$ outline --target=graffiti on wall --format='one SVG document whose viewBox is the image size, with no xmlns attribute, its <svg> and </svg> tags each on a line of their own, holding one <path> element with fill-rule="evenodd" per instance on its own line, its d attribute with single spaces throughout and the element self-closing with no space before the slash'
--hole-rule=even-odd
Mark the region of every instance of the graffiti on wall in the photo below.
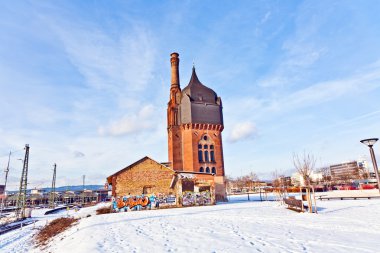
<svg viewBox="0 0 380 253">
<path fill-rule="evenodd" d="M 157 208 L 167 206 L 176 205 L 176 199 L 175 195 L 171 195 L 159 194 L 158 193 L 156 197 L 153 193 L 149 195 L 133 196 L 125 196 L 112 199 L 112 205 L 113 209 L 118 211 L 121 210 L 127 211 L 130 210 L 139 210 Z"/>
<path fill-rule="evenodd" d="M 175 205 L 176 203 L 176 196 L 174 195 L 168 195 L 162 194 L 158 194 L 157 199 L 156 197 L 156 202 L 157 200 L 160 204 L 167 205 Z"/>
<path fill-rule="evenodd" d="M 183 192 L 182 198 L 182 202 L 183 206 L 203 205 L 210 205 L 212 204 L 211 195 L 210 191 L 195 192 L 185 191 L 187 192 Z"/>
</svg>

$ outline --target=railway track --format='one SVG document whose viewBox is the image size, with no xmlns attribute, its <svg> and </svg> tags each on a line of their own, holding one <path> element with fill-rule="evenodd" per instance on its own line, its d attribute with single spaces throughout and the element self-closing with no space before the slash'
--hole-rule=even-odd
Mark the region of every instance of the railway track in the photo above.
<svg viewBox="0 0 380 253">
<path fill-rule="evenodd" d="M 4 234 L 9 232 L 23 227 L 26 226 L 33 224 L 36 221 L 32 220 L 29 220 L 20 222 L 15 222 L 5 225 L 4 225 L 0 227 L 0 235 Z"/>
</svg>

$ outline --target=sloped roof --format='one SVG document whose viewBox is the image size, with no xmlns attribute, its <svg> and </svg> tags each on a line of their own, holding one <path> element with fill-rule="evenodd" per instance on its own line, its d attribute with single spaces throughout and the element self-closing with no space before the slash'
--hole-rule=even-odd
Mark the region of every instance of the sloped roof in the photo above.
<svg viewBox="0 0 380 253">
<path fill-rule="evenodd" d="M 144 157 L 137 161 L 124 168 L 113 174 L 107 177 L 107 181 L 108 183 L 112 182 L 112 177 L 116 176 L 130 169 L 138 164 L 143 162 L 147 160 L 151 160 L 152 161 L 158 165 L 162 166 L 162 167 L 167 169 L 173 172 L 173 173 L 176 172 L 172 169 L 158 162 L 147 156 Z"/>
<path fill-rule="evenodd" d="M 207 87 L 200 82 L 198 78 L 194 66 L 192 70 L 192 75 L 189 83 L 182 91 L 182 95 L 184 96 L 186 95 L 190 97 L 191 101 L 196 101 L 210 103 L 214 103 L 215 105 L 217 98 L 217 94 L 211 89 Z"/>
</svg>

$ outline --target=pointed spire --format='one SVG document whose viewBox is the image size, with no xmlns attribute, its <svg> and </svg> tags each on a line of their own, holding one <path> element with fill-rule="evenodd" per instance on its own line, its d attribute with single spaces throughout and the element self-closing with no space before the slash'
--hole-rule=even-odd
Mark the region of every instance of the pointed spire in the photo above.
<svg viewBox="0 0 380 253">
<path fill-rule="evenodd" d="M 194 84 L 201 84 L 198 78 L 195 70 L 195 66 L 193 65 L 192 71 L 192 75 L 190 80 L 189 85 Z"/>
</svg>

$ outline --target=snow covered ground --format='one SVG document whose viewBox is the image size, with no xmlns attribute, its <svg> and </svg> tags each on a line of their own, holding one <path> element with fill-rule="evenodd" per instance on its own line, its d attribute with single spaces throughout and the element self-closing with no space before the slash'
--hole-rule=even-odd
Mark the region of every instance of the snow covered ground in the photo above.
<svg viewBox="0 0 380 253">
<path fill-rule="evenodd" d="M 319 214 L 299 213 L 287 209 L 277 202 L 271 201 L 266 202 L 246 201 L 247 196 L 237 196 L 231 198 L 229 203 L 212 206 L 143 211 L 97 215 L 93 212 L 99 207 L 84 208 L 78 212 L 69 211 L 69 215 L 84 217 L 78 224 L 58 236 L 49 244 L 47 249 L 33 248 L 33 235 L 39 227 L 43 226 L 52 216 L 45 217 L 42 210 L 35 211 L 33 215 L 38 221 L 34 230 L 32 226 L 0 236 L 0 252 L 138 252 L 316 252 L 378 252 L 380 233 L 380 199 L 319 201 Z M 57 217 L 68 214 L 64 212 L 53 216 Z M 85 218 L 90 213 L 91 217 Z"/>
</svg>

